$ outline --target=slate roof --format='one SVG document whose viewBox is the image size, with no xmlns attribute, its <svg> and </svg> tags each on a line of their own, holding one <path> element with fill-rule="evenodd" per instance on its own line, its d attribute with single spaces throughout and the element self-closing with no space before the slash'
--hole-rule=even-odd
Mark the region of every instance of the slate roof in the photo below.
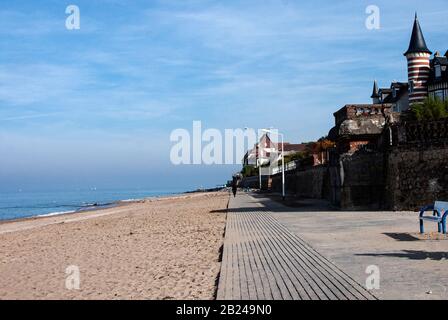
<svg viewBox="0 0 448 320">
<path fill-rule="evenodd" d="M 374 83 L 373 90 L 371 97 L 372 98 L 378 98 L 380 97 L 379 92 L 377 81 L 375 79 Z"/>
<path fill-rule="evenodd" d="M 432 53 L 428 48 L 425 41 L 419 22 L 416 14 L 413 28 L 409 47 L 408 50 L 404 53 L 405 57 L 407 54 L 414 53 L 419 53 L 419 52 L 432 54 Z"/>
</svg>

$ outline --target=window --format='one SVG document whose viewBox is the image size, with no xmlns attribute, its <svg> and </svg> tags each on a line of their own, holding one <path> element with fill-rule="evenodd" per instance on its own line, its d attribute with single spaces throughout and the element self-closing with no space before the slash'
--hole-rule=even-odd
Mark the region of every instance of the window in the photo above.
<svg viewBox="0 0 448 320">
<path fill-rule="evenodd" d="M 435 76 L 436 78 L 440 78 L 442 76 L 441 71 L 441 66 L 439 65 L 435 65 Z"/>
<path fill-rule="evenodd" d="M 444 100 L 444 94 L 443 90 L 438 90 L 436 91 L 435 92 L 435 98 L 442 100 Z"/>
</svg>

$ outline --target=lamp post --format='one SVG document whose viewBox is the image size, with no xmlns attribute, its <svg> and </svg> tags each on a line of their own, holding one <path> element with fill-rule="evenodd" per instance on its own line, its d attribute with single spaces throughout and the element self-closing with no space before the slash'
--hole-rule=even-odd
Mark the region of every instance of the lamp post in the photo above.
<svg viewBox="0 0 448 320">
<path fill-rule="evenodd" d="M 284 151 L 284 136 L 283 134 L 278 132 L 274 132 L 271 130 L 266 129 L 262 129 L 262 131 L 267 133 L 276 134 L 281 137 L 281 149 L 282 167 L 282 199 L 285 200 L 285 170 Z"/>
<path fill-rule="evenodd" d="M 256 155 L 257 153 L 257 162 L 259 174 L 259 187 L 260 193 L 262 188 L 262 183 L 261 168 L 260 151 L 260 143 L 258 143 L 257 146 Z"/>
</svg>

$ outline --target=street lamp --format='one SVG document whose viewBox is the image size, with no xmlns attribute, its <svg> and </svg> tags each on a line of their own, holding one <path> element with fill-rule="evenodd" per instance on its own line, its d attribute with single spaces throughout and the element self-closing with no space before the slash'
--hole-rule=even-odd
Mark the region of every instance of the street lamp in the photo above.
<svg viewBox="0 0 448 320">
<path fill-rule="evenodd" d="M 256 152 L 256 158 L 259 174 L 259 189 L 261 193 L 262 187 L 262 183 L 261 168 L 260 151 L 260 143 L 257 143 Z"/>
<path fill-rule="evenodd" d="M 276 134 L 281 137 L 281 146 L 282 170 L 282 199 L 285 200 L 285 170 L 284 151 L 284 136 L 283 134 L 278 132 L 278 131 L 273 132 L 272 130 L 264 129 L 262 129 L 262 131 L 267 133 Z"/>
</svg>

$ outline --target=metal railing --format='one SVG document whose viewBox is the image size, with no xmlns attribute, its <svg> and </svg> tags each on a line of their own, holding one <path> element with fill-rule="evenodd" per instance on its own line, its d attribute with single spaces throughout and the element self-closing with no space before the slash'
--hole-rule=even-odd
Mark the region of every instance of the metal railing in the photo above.
<svg viewBox="0 0 448 320">
<path fill-rule="evenodd" d="M 298 167 L 297 162 L 298 161 L 292 161 L 285 164 L 285 172 L 294 170 Z M 279 173 L 282 171 L 281 162 L 279 162 L 279 166 L 277 167 L 272 168 L 271 173 L 271 175 L 274 175 Z"/>
</svg>

